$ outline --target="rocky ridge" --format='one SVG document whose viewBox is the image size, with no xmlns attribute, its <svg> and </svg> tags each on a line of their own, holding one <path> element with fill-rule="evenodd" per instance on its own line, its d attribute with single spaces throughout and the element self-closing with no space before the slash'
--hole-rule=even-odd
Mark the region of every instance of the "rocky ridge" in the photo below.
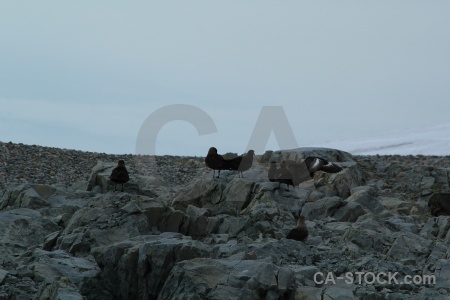
<svg viewBox="0 0 450 300">
<path fill-rule="evenodd" d="M 307 148 L 287 151 L 269 152 L 255 158 L 253 167 L 239 179 L 237 173 L 224 171 L 220 179 L 212 179 L 210 170 L 204 166 L 203 158 L 166 156 L 154 157 L 127 155 L 120 156 L 2 143 L 0 147 L 2 190 L 0 204 L 0 299 L 243 299 L 430 299 L 448 299 L 450 290 L 450 216 L 431 217 L 427 207 L 427 199 L 434 191 L 449 191 L 450 157 L 355 156 L 333 149 Z M 345 170 L 337 174 L 318 173 L 315 178 L 290 191 L 267 180 L 268 161 L 287 159 L 299 160 L 306 155 L 317 155 L 338 163 Z M 397 282 L 348 283 L 336 278 L 350 273 L 355 276 L 360 272 L 397 272 Z M 114 192 L 107 177 L 119 158 L 126 161 L 132 179 L 125 186 L 125 192 Z M 284 239 L 299 214 L 305 215 L 310 234 L 305 243 Z M 435 277 L 437 282 L 406 283 L 404 279 L 407 275 L 417 280 Z M 336 280 L 324 282 L 329 271 Z"/>
</svg>

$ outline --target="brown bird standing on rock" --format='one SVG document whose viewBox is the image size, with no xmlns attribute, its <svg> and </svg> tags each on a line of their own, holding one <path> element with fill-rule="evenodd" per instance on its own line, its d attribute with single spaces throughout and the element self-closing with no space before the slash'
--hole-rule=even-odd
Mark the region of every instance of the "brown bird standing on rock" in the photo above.
<svg viewBox="0 0 450 300">
<path fill-rule="evenodd" d="M 114 191 L 116 191 L 116 187 L 117 183 L 122 185 L 122 190 L 121 188 L 122 193 L 124 191 L 123 186 L 125 182 L 126 184 L 129 180 L 129 175 L 127 169 L 126 169 L 124 160 L 119 160 L 118 162 L 118 166 L 112 170 L 112 172 L 109 178 L 114 184 Z"/>
<path fill-rule="evenodd" d="M 252 166 L 254 155 L 254 150 L 249 150 L 247 153 L 242 156 L 237 157 L 229 160 L 227 162 L 230 167 L 231 170 L 235 170 L 239 172 L 241 178 L 242 176 L 243 178 L 242 172 L 248 170 Z"/>
<path fill-rule="evenodd" d="M 293 239 L 299 241 L 303 241 L 307 239 L 308 235 L 308 230 L 306 225 L 304 216 L 299 216 L 298 220 L 297 221 L 297 226 L 288 233 L 286 237 L 288 239 Z"/>
<path fill-rule="evenodd" d="M 281 168 L 277 169 L 276 163 L 277 162 L 273 161 L 270 163 L 270 167 L 268 173 L 268 179 L 272 182 L 278 182 L 280 187 L 282 182 L 288 186 L 288 191 L 290 185 L 294 186 L 292 173 L 287 169 L 286 164 L 283 160 L 280 165 L 280 167 Z"/>
<path fill-rule="evenodd" d="M 431 215 L 435 216 L 446 215 L 450 215 L 450 193 L 448 192 L 438 192 L 434 194 L 429 198 L 428 202 L 428 206 L 430 210 Z"/>
<path fill-rule="evenodd" d="M 294 161 L 290 160 L 285 161 L 288 169 L 292 173 L 293 177 L 293 181 L 294 187 L 301 183 L 308 180 L 312 179 L 316 171 L 322 171 L 328 173 L 337 173 L 343 170 L 341 167 L 322 158 L 316 157 L 306 157 L 302 162 L 298 163 Z"/>
<path fill-rule="evenodd" d="M 205 163 L 209 168 L 213 169 L 213 179 L 215 174 L 215 170 L 219 170 L 217 178 L 219 178 L 221 170 L 225 170 L 230 169 L 227 162 L 222 156 L 217 153 L 217 149 L 215 147 L 211 147 L 208 152 L 207 156 L 205 158 Z"/>
</svg>

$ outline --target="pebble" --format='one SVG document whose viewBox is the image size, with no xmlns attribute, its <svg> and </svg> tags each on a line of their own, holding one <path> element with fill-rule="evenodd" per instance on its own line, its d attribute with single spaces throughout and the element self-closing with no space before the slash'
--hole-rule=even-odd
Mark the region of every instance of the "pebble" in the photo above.
<svg viewBox="0 0 450 300">
<path fill-rule="evenodd" d="M 155 175 L 160 176 L 169 183 L 182 184 L 190 181 L 199 174 L 204 167 L 204 157 L 186 157 L 163 155 L 165 156 L 147 156 L 127 154 L 119 155 L 72 150 L 49 147 L 0 142 L 0 191 L 5 190 L 7 185 L 13 183 L 36 183 L 49 185 L 59 183 L 69 186 L 76 182 L 87 181 L 92 169 L 98 161 L 111 162 L 116 162 L 120 159 L 124 159 L 129 170 L 144 175 Z"/>
<path fill-rule="evenodd" d="M 5 190 L 7 185 L 13 183 L 28 183 L 53 184 L 60 183 L 69 186 L 76 182 L 87 181 L 92 169 L 98 161 L 113 162 L 124 159 L 128 169 L 142 175 L 155 175 L 160 176 L 166 181 L 178 185 L 189 182 L 196 177 L 208 175 L 209 171 L 204 164 L 204 157 L 173 156 L 169 155 L 159 156 L 148 156 L 128 154 L 118 155 L 56 148 L 40 146 L 0 142 L 0 191 Z M 409 155 L 405 156 L 397 155 L 377 155 L 373 156 L 354 156 L 358 161 L 367 161 L 373 159 L 386 164 L 398 163 L 409 167 L 422 166 L 440 168 L 450 168 L 450 156 L 437 156 Z"/>
</svg>

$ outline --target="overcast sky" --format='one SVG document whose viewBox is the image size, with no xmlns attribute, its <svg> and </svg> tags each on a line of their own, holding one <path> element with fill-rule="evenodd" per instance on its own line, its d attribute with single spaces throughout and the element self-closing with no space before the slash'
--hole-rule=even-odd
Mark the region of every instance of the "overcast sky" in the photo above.
<svg viewBox="0 0 450 300">
<path fill-rule="evenodd" d="M 136 152 L 136 142 L 140 128 L 151 114 L 169 105 L 178 104 L 192 105 L 210 117 L 216 128 L 207 128 L 208 134 L 200 135 L 191 123 L 179 120 L 167 123 L 159 132 L 156 144 L 156 154 L 205 155 L 210 146 L 216 146 L 220 152 L 245 152 L 263 106 L 282 106 L 299 146 L 384 133 L 412 127 L 450 123 L 450 1 L 378 1 L 146 1 L 138 2 L 74 1 L 0 2 L 0 141 L 21 143 L 118 154 Z M 273 134 L 265 149 L 280 148 Z"/>
</svg>

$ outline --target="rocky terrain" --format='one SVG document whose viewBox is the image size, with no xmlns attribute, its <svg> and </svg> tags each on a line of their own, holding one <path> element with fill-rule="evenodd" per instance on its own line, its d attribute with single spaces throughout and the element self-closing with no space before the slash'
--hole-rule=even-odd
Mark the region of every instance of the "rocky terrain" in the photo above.
<svg viewBox="0 0 450 300">
<path fill-rule="evenodd" d="M 450 190 L 450 157 L 412 156 L 354 156 L 338 150 L 319 148 L 303 148 L 289 151 L 267 152 L 256 157 L 252 167 L 241 179 L 233 171 L 223 171 L 219 179 L 212 179 L 212 171 L 206 168 L 201 157 L 110 155 L 0 142 L 0 299 L 332 299 L 450 299 L 450 216 L 431 217 L 426 201 L 433 192 Z M 303 183 L 293 190 L 267 180 L 268 161 L 288 159 L 300 160 L 307 155 L 316 155 L 334 161 L 345 169 L 337 174 L 317 173 L 314 179 Z M 118 159 L 125 159 L 131 179 L 123 192 L 114 192 L 108 177 Z M 305 216 L 310 233 L 305 242 L 284 239 L 288 231 L 294 227 L 299 214 Z M 386 272 L 378 281 L 373 277 Z"/>
</svg>

